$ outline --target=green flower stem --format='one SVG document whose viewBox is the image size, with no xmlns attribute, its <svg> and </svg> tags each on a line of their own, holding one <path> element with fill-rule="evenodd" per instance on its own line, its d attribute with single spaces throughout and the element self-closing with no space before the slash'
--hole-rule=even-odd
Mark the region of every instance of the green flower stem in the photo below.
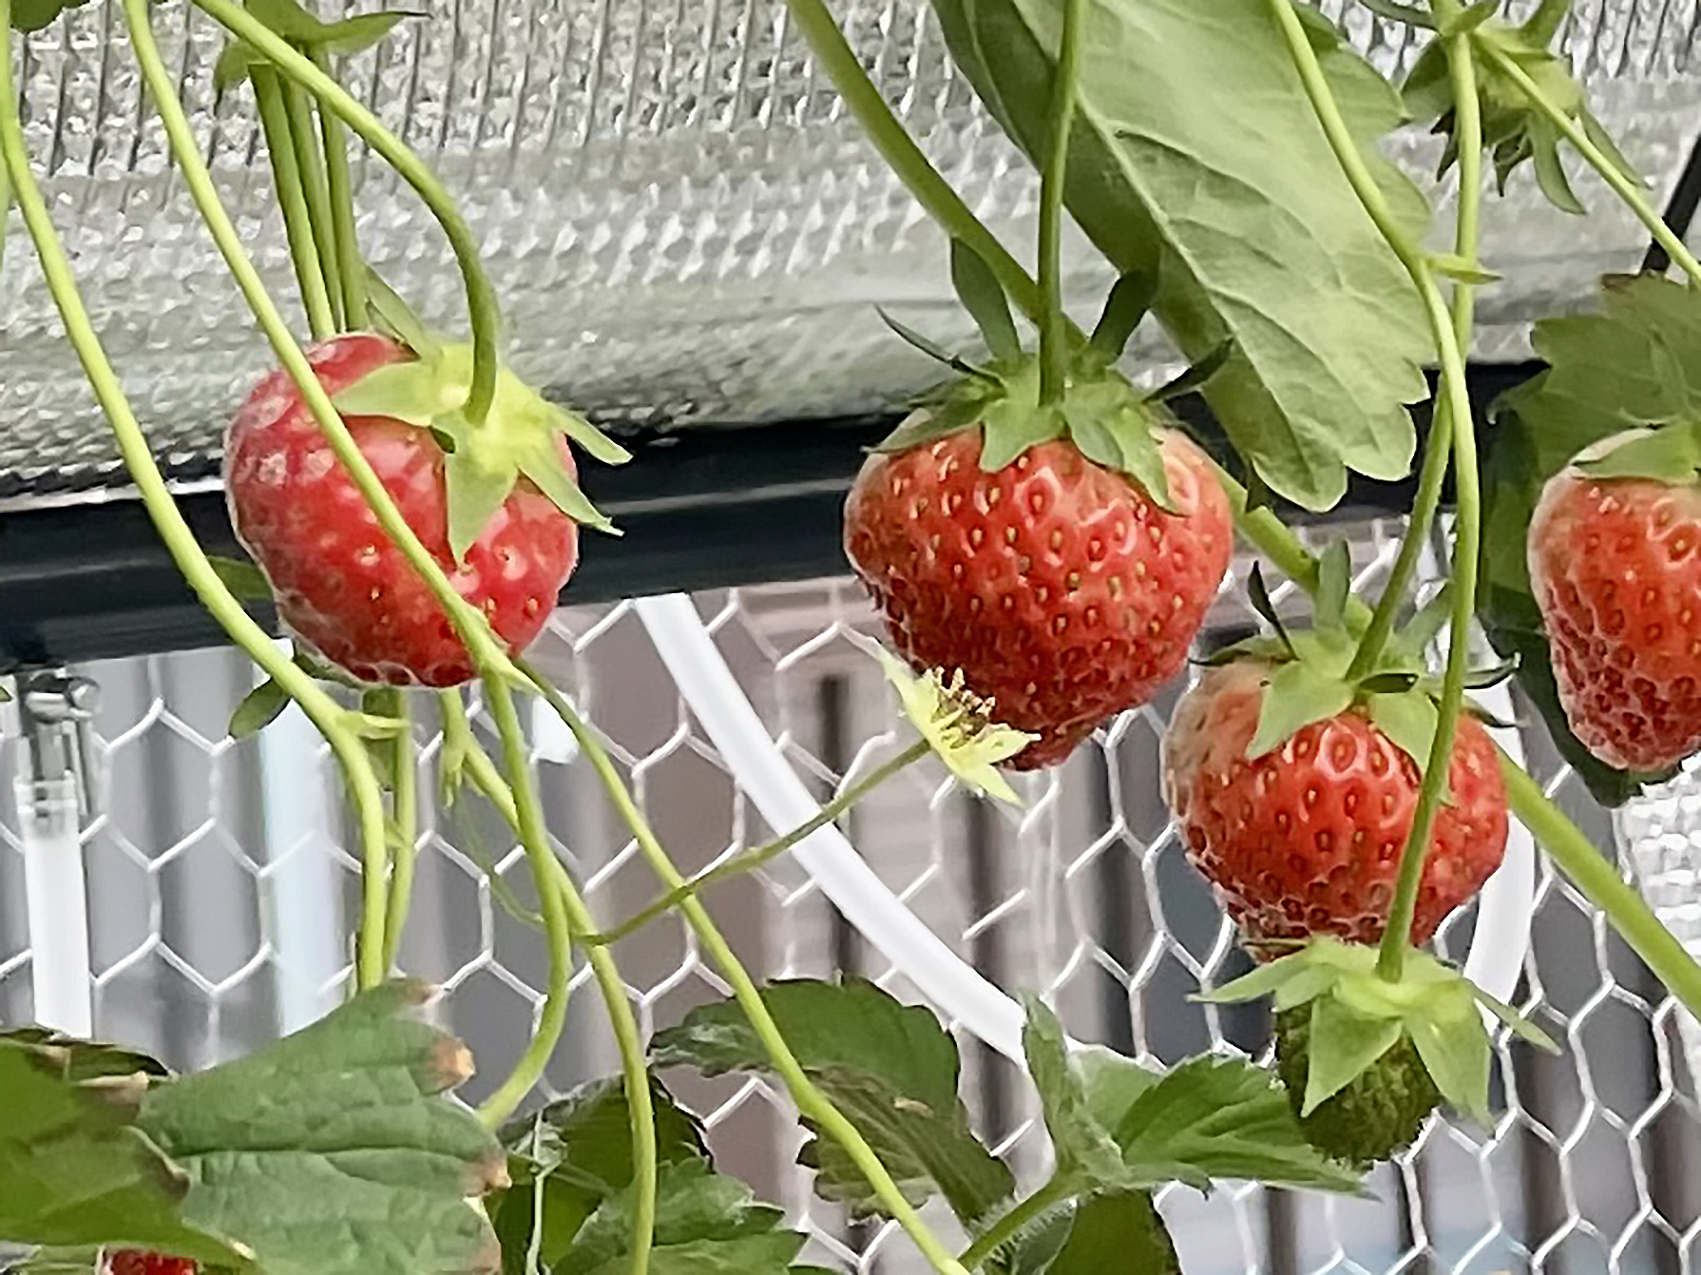
<svg viewBox="0 0 1701 1275">
<path fill-rule="evenodd" d="M 823 827 L 835 822 L 873 791 L 902 770 L 931 753 L 931 745 L 924 738 L 879 766 L 866 777 L 821 808 L 816 815 L 779 839 L 747 851 L 688 880 L 618 926 L 602 933 L 581 935 L 578 940 L 582 946 L 606 946 L 626 937 L 717 883 L 755 870 L 787 851 Z"/>
<path fill-rule="evenodd" d="M 111 426 L 124 463 L 161 538 L 189 586 L 228 635 L 298 703 L 330 745 L 341 766 L 357 816 L 367 865 L 383 862 L 385 829 L 382 794 L 362 738 L 355 728 L 356 715 L 344 709 L 278 646 L 222 583 L 174 501 L 81 300 L 68 259 L 54 229 L 48 208 L 29 166 L 11 69 L 10 0 L 0 0 L 0 166 L 6 169 L 50 292 L 90 385 Z M 383 934 L 385 901 L 380 877 L 364 896 L 362 931 L 374 935 Z M 362 989 L 383 981 L 382 944 L 362 944 L 356 975 Z"/>
<path fill-rule="evenodd" d="M 1076 111 L 1080 48 L 1085 20 L 1085 0 L 1064 0 L 1059 56 L 1053 84 L 1048 148 L 1041 177 L 1038 250 L 1040 285 L 1044 308 L 1040 338 L 1040 405 L 1058 403 L 1064 394 L 1070 345 L 1063 300 L 1061 241 L 1071 133 Z"/>
<path fill-rule="evenodd" d="M 1348 677 L 1365 675 L 1372 669 L 1393 630 L 1439 505 L 1449 465 L 1453 433 L 1450 396 L 1444 391 L 1438 397 L 1417 492 L 1407 530 L 1370 624 L 1355 654 Z M 1468 44 L 1455 44 L 1450 54 L 1450 69 L 1456 102 L 1455 126 L 1458 145 L 1458 201 L 1455 231 L 1455 253 L 1461 260 L 1475 263 L 1479 251 L 1483 189 L 1483 129 L 1474 56 Z M 1461 350 L 1469 350 L 1474 330 L 1475 288 L 1464 281 L 1454 281 L 1452 315 L 1455 338 Z M 1456 16 L 1457 0 L 1436 0 L 1432 7 L 1438 20 Z"/>
<path fill-rule="evenodd" d="M 346 330 L 340 285 L 341 269 L 326 174 L 311 102 L 300 86 L 283 80 L 282 89 L 292 142 L 295 149 L 313 237 L 338 331 Z"/>
<path fill-rule="evenodd" d="M 476 608 L 469 605 L 413 531 L 348 430 L 266 290 L 242 243 L 241 235 L 220 202 L 183 107 L 174 94 L 172 77 L 161 59 L 149 25 L 147 0 L 125 0 L 124 9 L 137 59 L 147 79 L 184 180 L 220 252 L 283 367 L 288 371 L 330 447 L 377 517 L 379 525 L 435 595 L 482 672 L 520 679 L 507 653 Z M 317 79 L 306 86 L 318 93 L 321 72 L 228 0 L 196 0 L 234 31 L 270 56 L 277 47 Z M 356 111 L 362 111 L 342 90 L 326 80 Z"/>
<path fill-rule="evenodd" d="M 385 715 L 401 722 L 403 726 L 388 743 L 392 778 L 392 819 L 394 840 L 387 906 L 387 926 L 384 941 L 384 961 L 387 972 L 396 969 L 400 945 L 410 911 L 418 849 L 418 821 L 417 760 L 406 694 L 399 689 L 391 688 Z"/>
<path fill-rule="evenodd" d="M 958 1262 L 968 1271 L 975 1271 L 1021 1231 L 1048 1211 L 1069 1199 L 1072 1193 L 1059 1177 L 1054 1177 L 1000 1217 L 958 1256 Z"/>
<path fill-rule="evenodd" d="M 839 1144 L 868 1182 L 887 1213 L 897 1221 L 939 1275 L 968 1275 L 908 1202 L 887 1169 L 859 1131 L 812 1082 L 785 1041 L 754 982 L 698 899 L 687 893 L 679 906 L 692 930 L 731 987 L 735 998 L 802 1116 Z M 573 735 L 653 870 L 670 891 L 687 885 L 624 784 L 606 747 L 562 694 L 521 660 L 520 666 Z"/>
<path fill-rule="evenodd" d="M 367 308 L 365 264 L 359 248 L 346 136 L 343 122 L 330 110 L 319 110 L 318 117 L 327 170 L 328 193 L 330 198 L 345 324 L 349 331 L 365 330 L 370 320 Z M 328 59 L 321 49 L 309 54 L 319 70 L 329 75 Z"/>
<path fill-rule="evenodd" d="M 1641 894 L 1621 877 L 1615 866 L 1555 804 L 1520 766 L 1502 752 L 1500 759 L 1512 810 L 1556 865 L 1606 915 L 1618 933 L 1677 999 L 1693 1014 L 1701 1018 L 1701 966 L 1656 917 Z"/>
<path fill-rule="evenodd" d="M 1516 60 L 1493 43 L 1473 36 L 1473 43 L 1526 99 L 1578 152 L 1630 209 L 1667 253 L 1696 286 L 1701 286 L 1701 264 L 1646 198 L 1640 183 L 1621 172 L 1608 156 L 1589 138 L 1585 130 L 1549 97 Z"/>
<path fill-rule="evenodd" d="M 1452 430 L 1457 511 L 1450 645 L 1435 733 L 1413 817 L 1379 963 L 1382 976 L 1395 982 L 1401 976 L 1424 858 L 1450 765 L 1469 659 L 1469 627 L 1473 613 L 1480 546 L 1480 506 L 1474 428 L 1464 360 L 1448 308 L 1426 254 L 1399 227 L 1346 124 L 1292 0 L 1270 0 L 1306 92 L 1339 165 L 1367 213 L 1409 275 L 1424 305 L 1441 365 L 1443 388 Z"/>
<path fill-rule="evenodd" d="M 326 278 L 314 243 L 309 209 L 286 107 L 282 84 L 275 72 L 256 67 L 251 76 L 292 260 L 312 339 L 321 341 L 336 333 L 337 324 L 329 298 Z"/>
<path fill-rule="evenodd" d="M 473 376 L 466 412 L 472 422 L 483 422 L 493 402 L 498 368 L 498 308 L 494 291 L 480 263 L 477 240 L 444 187 L 424 163 L 330 76 L 232 0 L 193 0 L 209 17 L 265 56 L 283 76 L 307 90 L 319 103 L 343 121 L 373 149 L 418 193 L 445 231 L 466 284 L 474 356 Z"/>
<path fill-rule="evenodd" d="M 935 222 L 951 237 L 960 241 L 986 261 L 1010 298 L 1037 326 L 1045 324 L 1047 308 L 1041 287 L 959 196 L 907 132 L 872 81 L 823 0 L 785 0 L 791 16 L 847 106 L 891 168 Z M 1069 323 L 1070 334 L 1079 336 L 1079 329 Z"/>
<path fill-rule="evenodd" d="M 1475 608 L 1481 549 L 1480 481 L 1474 423 L 1466 377 L 1465 356 L 1473 326 L 1473 290 L 1465 282 L 1456 282 L 1451 326 L 1436 333 L 1446 389 L 1442 399 L 1452 436 L 1456 504 L 1449 647 L 1436 730 L 1402 860 L 1378 961 L 1379 972 L 1390 982 L 1401 979 L 1430 839 L 1450 770 L 1470 658 L 1470 627 Z M 1464 182 L 1471 181 L 1480 194 L 1482 131 L 1474 56 L 1470 35 L 1448 37 L 1448 58 L 1458 104 L 1456 123 L 1461 149 L 1460 252 L 1466 261 L 1476 261 L 1479 201 L 1467 197 Z M 1433 276 L 1427 282 L 1413 275 L 1433 316 L 1445 313 Z M 1433 9 L 1440 19 L 1457 15 L 1455 0 L 1433 0 Z M 1435 478 L 1435 495 L 1426 515 L 1426 523 L 1439 499 L 1440 478 Z M 1467 152 L 1474 162 L 1469 170 L 1463 165 Z M 1410 545 L 1414 566 L 1416 545 Z"/>
<path fill-rule="evenodd" d="M 615 960 L 606 950 L 592 950 L 587 957 L 603 998 L 623 1064 L 623 1085 L 629 1106 L 635 1193 L 628 1269 L 635 1275 L 646 1272 L 653 1242 L 657 1192 L 658 1157 L 654 1110 L 642 1037 Z M 573 934 L 594 931 L 594 919 L 564 866 L 548 847 L 547 836 L 536 843 L 526 832 L 529 823 L 514 792 L 472 735 L 460 697 L 452 692 L 441 695 L 445 741 L 463 757 L 469 778 L 524 841 L 547 912 L 550 897 L 557 899 L 567 921 L 569 945 Z M 514 1074 L 480 1109 L 480 1117 L 493 1127 L 506 1119 L 535 1083 L 554 1045 L 540 1046 L 541 1028 Z M 493 687 L 493 712 L 511 725 L 502 727 L 511 770 L 516 761 L 523 768 L 514 772 L 527 793 L 531 788 L 510 691 L 504 686 Z M 552 960 L 570 961 L 570 951 L 559 946 L 551 933 Z M 563 983 L 560 995 L 561 1014 L 565 1013 L 568 989 Z M 506 700 L 506 710 L 498 710 L 495 695 Z M 509 739 L 519 741 L 518 757 Z"/>
</svg>

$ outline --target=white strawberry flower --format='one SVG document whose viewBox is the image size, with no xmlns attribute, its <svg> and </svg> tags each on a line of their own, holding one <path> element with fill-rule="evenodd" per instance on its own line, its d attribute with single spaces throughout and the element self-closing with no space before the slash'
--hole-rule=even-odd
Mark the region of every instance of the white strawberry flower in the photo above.
<svg viewBox="0 0 1701 1275">
<path fill-rule="evenodd" d="M 883 649 L 877 653 L 887 676 L 898 692 L 903 712 L 954 775 L 975 793 L 1020 806 L 1021 800 L 994 766 L 1011 757 L 1040 737 L 1000 724 L 993 719 L 993 702 L 975 695 L 964 687 L 962 670 L 955 671 L 949 683 L 934 669 L 917 678 L 904 664 Z"/>
</svg>

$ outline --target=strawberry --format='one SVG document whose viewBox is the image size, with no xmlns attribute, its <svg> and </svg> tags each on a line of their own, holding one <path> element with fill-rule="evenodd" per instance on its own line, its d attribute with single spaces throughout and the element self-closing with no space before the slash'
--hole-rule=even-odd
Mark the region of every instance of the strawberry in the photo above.
<svg viewBox="0 0 1701 1275">
<path fill-rule="evenodd" d="M 105 1262 L 105 1275 L 197 1275 L 199 1267 L 193 1259 L 166 1256 L 155 1252 L 131 1249 L 108 1250 Z"/>
<path fill-rule="evenodd" d="M 1668 446 L 1681 438 L 1673 433 L 1636 430 L 1612 437 L 1584 452 L 1546 484 L 1529 529 L 1528 556 L 1531 579 L 1551 649 L 1560 703 L 1574 734 L 1597 758 L 1619 769 L 1652 774 L 1670 769 L 1701 747 L 1701 481 L 1692 467 L 1671 477 L 1639 476 L 1635 450 Z"/>
<path fill-rule="evenodd" d="M 1362 1073 L 1313 1110 L 1305 1111 L 1304 1103 L 1311 1060 L 1311 1005 L 1279 1011 L 1275 1016 L 1275 1062 L 1294 1113 L 1309 1145 L 1334 1159 L 1362 1169 L 1389 1158 L 1414 1143 L 1441 1100 L 1441 1094 L 1410 1037 L 1403 1036 Z"/>
<path fill-rule="evenodd" d="M 1060 762 L 1094 727 L 1118 711 L 1139 705 L 1178 672 L 1227 568 L 1234 534 L 1228 504 L 1202 453 L 1178 431 L 1163 431 L 1159 444 L 1173 512 L 1165 512 L 1134 480 L 1083 456 L 1072 442 L 1060 439 L 1036 445 L 992 473 L 978 464 L 986 442 L 977 427 L 890 455 L 875 455 L 862 467 L 844 516 L 846 550 L 885 618 L 893 645 L 916 666 L 961 671 L 972 691 L 995 702 L 998 720 L 1041 737 L 1011 762 L 1019 770 Z"/>
<path fill-rule="evenodd" d="M 579 493 L 565 435 L 588 442 L 595 453 L 619 460 L 625 454 L 576 418 L 548 404 L 504 370 L 489 420 L 475 428 L 461 414 L 472 364 L 466 347 L 410 349 L 384 336 L 350 333 L 308 351 L 314 372 L 336 402 L 355 440 L 420 540 L 510 650 L 521 651 L 539 634 L 577 562 L 577 520 L 607 525 Z M 288 373 L 277 370 L 258 385 L 227 431 L 223 477 L 236 534 L 266 574 L 286 627 L 321 656 L 360 682 L 447 687 L 472 678 L 474 663 L 436 598 L 389 539 L 326 441 Z"/>
<path fill-rule="evenodd" d="M 1251 940 L 1297 940 L 1325 934 L 1368 945 L 1381 939 L 1421 782 L 1420 746 L 1403 747 L 1391 737 L 1396 696 L 1344 694 L 1321 714 L 1300 714 L 1301 724 L 1268 749 L 1253 746 L 1265 713 L 1290 711 L 1280 670 L 1262 659 L 1242 658 L 1208 671 L 1180 702 L 1164 743 L 1164 786 L 1190 858 L 1217 889 L 1227 911 Z M 1467 715 L 1459 722 L 1448 779 L 1452 799 L 1438 810 L 1410 935 L 1415 945 L 1426 941 L 1443 919 L 1478 891 L 1502 859 L 1508 830 L 1505 787 L 1492 743 L 1479 721 Z M 1293 664 L 1302 682 L 1307 666 Z"/>
</svg>

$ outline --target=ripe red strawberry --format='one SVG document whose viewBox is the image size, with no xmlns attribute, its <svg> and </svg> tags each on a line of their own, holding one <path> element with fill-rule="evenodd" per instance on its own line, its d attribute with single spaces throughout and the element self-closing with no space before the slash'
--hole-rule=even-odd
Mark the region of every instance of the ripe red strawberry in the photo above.
<svg viewBox="0 0 1701 1275">
<path fill-rule="evenodd" d="M 290 630 L 326 659 L 362 682 L 448 687 L 470 679 L 474 664 L 436 599 L 387 536 L 324 439 L 289 375 L 280 369 L 258 385 L 227 432 L 223 475 L 237 535 L 270 580 L 280 614 Z M 568 496 L 578 497 L 560 415 L 505 373 L 495 410 L 528 415 L 514 431 L 487 431 L 499 446 L 521 442 L 520 460 L 498 456 L 515 480 L 486 497 L 474 516 L 477 533 L 458 560 L 450 545 L 456 530 L 445 474 L 454 463 L 427 425 L 436 418 L 344 413 L 348 427 L 410 525 L 468 601 L 482 611 L 500 640 L 520 651 L 539 634 L 577 562 L 578 531 L 555 485 L 564 480 Z M 320 382 L 334 397 L 386 368 L 406 379 L 416 399 L 421 382 L 442 390 L 443 408 L 457 410 L 466 396 L 452 369 L 465 366 L 422 357 L 381 335 L 356 334 L 337 337 L 307 352 Z M 540 454 L 560 457 L 551 496 L 532 481 Z M 485 439 L 475 431 L 459 438 L 456 453 Z"/>
<path fill-rule="evenodd" d="M 1419 766 L 1356 707 L 1304 726 L 1269 753 L 1247 760 L 1273 666 L 1248 658 L 1210 670 L 1179 704 L 1164 745 L 1164 790 L 1192 861 L 1215 886 L 1227 911 L 1250 939 L 1298 940 L 1326 934 L 1365 945 L 1381 940 L 1421 781 Z M 1475 895 L 1502 860 L 1507 834 L 1506 793 L 1493 745 L 1480 723 L 1468 715 L 1460 718 L 1449 777 L 1451 798 L 1437 813 L 1410 937 L 1415 945 L 1425 942 L 1449 913 Z"/>
<path fill-rule="evenodd" d="M 172 1257 L 153 1252 L 131 1249 L 108 1250 L 105 1266 L 106 1275 L 197 1275 L 199 1267 L 193 1259 Z"/>
<path fill-rule="evenodd" d="M 1202 453 L 1179 432 L 1162 431 L 1159 446 L 1172 513 L 1165 512 L 1130 476 L 1087 458 L 1068 437 L 1033 445 L 994 473 L 982 470 L 983 430 L 976 426 L 866 461 L 847 502 L 844 530 L 847 553 L 885 617 L 892 644 L 915 666 L 962 672 L 969 690 L 994 701 L 997 720 L 1041 737 L 1008 763 L 1022 771 L 1059 762 L 1105 718 L 1143 702 L 1178 672 L 1227 568 L 1234 539 L 1227 500 Z"/>
<path fill-rule="evenodd" d="M 1574 463 L 1548 481 L 1529 528 L 1528 553 L 1532 583 L 1551 648 L 1559 698 L 1573 732 L 1594 755 L 1611 766 L 1653 774 L 1677 765 L 1701 745 L 1701 482 L 1672 483 L 1651 477 L 1593 477 Z M 1651 437 L 1644 431 L 1630 431 L 1585 452 L 1578 461 L 1589 462 L 1609 456 L 1627 442 Z"/>
</svg>

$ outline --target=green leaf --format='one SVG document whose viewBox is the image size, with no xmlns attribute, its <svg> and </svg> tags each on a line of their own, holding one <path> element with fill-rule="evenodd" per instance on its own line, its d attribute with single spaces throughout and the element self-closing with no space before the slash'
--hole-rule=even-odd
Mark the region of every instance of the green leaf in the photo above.
<svg viewBox="0 0 1701 1275">
<path fill-rule="evenodd" d="M 25 1030 L 0 1038 L 0 1195 L 0 1236 L 19 1243 L 66 1247 L 108 1244 L 143 1247 L 227 1266 L 244 1266 L 243 1256 L 229 1244 L 186 1222 L 181 1210 L 191 1180 L 135 1123 L 156 1064 L 134 1055 Z"/>
<path fill-rule="evenodd" d="M 1124 1168 L 1118 1146 L 1094 1114 L 1083 1080 L 1070 1061 L 1065 1034 L 1055 1014 L 1035 997 L 1027 1000 L 1023 1045 L 1030 1073 L 1039 1093 L 1044 1120 L 1053 1145 L 1056 1175 L 1073 1191 L 1132 1184 L 1123 1182 Z"/>
<path fill-rule="evenodd" d="M 1123 355 L 1129 341 L 1157 297 L 1159 278 L 1155 271 L 1137 267 L 1119 276 L 1109 293 L 1099 319 L 1090 337 L 1090 347 L 1108 361 L 1115 361 Z"/>
<path fill-rule="evenodd" d="M 1162 271 L 1156 314 L 1188 358 L 1199 360 L 1231 338 L 1236 352 L 1205 393 L 1234 444 L 1276 491 L 1310 509 L 1328 508 L 1344 494 L 1348 469 L 1385 480 L 1404 476 L 1411 465 L 1414 431 L 1404 405 L 1428 395 L 1421 368 L 1431 352 L 1428 331 L 1411 283 L 1348 185 L 1315 119 L 1267 0 L 1093 0 L 1088 9 L 1065 199 L 1076 221 L 1122 274 Z M 1046 153 L 1061 9 L 1055 0 L 933 0 L 954 59 L 1007 132 L 1032 158 Z M 1399 97 L 1326 23 L 1313 28 L 1326 75 L 1396 217 L 1415 241 L 1424 238 L 1430 214 L 1420 192 L 1375 147 L 1380 136 L 1404 122 Z M 1258 128 L 1245 127 L 1247 101 L 1258 101 Z"/>
<path fill-rule="evenodd" d="M 951 272 L 954 288 L 961 302 L 973 318 L 995 360 L 1013 360 L 1019 358 L 1023 352 L 1005 292 L 985 260 L 962 240 L 953 239 L 950 248 Z"/>
<path fill-rule="evenodd" d="M 1301 1115 L 1307 1116 L 1358 1078 L 1399 1042 L 1404 1030 L 1399 1020 L 1361 1015 L 1332 996 L 1319 996 L 1312 1000 L 1306 1084 Z"/>
<path fill-rule="evenodd" d="M 1068 1228 L 1068 1236 L 1053 1262 L 1043 1268 L 1047 1275 L 1182 1275 L 1174 1244 L 1148 1191 L 1117 1191 L 1094 1196 L 1079 1203 Z"/>
<path fill-rule="evenodd" d="M 837 984 L 804 980 L 772 983 L 762 997 L 801 1066 L 869 1140 L 909 1200 L 919 1203 L 938 1191 L 966 1224 L 976 1222 L 1011 1194 L 1015 1182 L 1008 1168 L 976 1140 L 957 1092 L 960 1066 L 956 1044 L 926 1008 L 904 1006 L 869 981 L 853 979 Z M 767 1051 L 736 1005 L 726 1000 L 694 1009 L 680 1026 L 658 1032 L 651 1046 L 656 1066 L 691 1065 L 709 1075 L 770 1069 Z M 859 1215 L 879 1211 L 863 1177 L 836 1146 L 818 1136 L 805 1147 L 802 1158 L 819 1169 L 815 1190 L 825 1198 L 845 1202 Z"/>
<path fill-rule="evenodd" d="M 482 1213 L 467 1204 L 503 1179 L 502 1149 L 471 1113 L 440 1096 L 470 1075 L 470 1059 L 460 1043 L 408 1015 L 428 994 L 419 983 L 394 982 L 359 996 L 314 1025 L 238 1061 L 154 1087 L 147 1097 L 138 1125 L 190 1175 L 182 1215 L 193 1226 L 241 1238 L 267 1275 L 416 1275 L 420 1271 L 479 1273 L 498 1269 L 496 1240 Z"/>
<path fill-rule="evenodd" d="M 1279 666 L 1263 694 L 1257 731 L 1247 747 L 1246 757 L 1255 760 L 1279 747 L 1308 725 L 1334 717 L 1349 708 L 1354 698 L 1354 689 L 1337 675 L 1300 660 Z"/>
<path fill-rule="evenodd" d="M 268 579 L 260 568 L 251 561 L 208 555 L 208 560 L 218 578 L 238 601 L 249 602 L 273 602 L 273 595 Z"/>
<path fill-rule="evenodd" d="M 11 25 L 17 30 L 26 34 L 41 30 L 51 24 L 62 12 L 83 6 L 88 0 L 14 0 L 11 10 Z"/>
<path fill-rule="evenodd" d="M 1092 1118 L 1107 1130 L 1114 1127 L 1133 1103 L 1162 1078 L 1161 1074 L 1143 1067 L 1115 1051 L 1099 1046 L 1086 1046 L 1077 1051 L 1072 1061 L 1079 1075 Z"/>
<path fill-rule="evenodd" d="M 248 738 L 272 723 L 290 703 L 290 695 L 272 678 L 267 678 L 244 697 L 232 715 L 228 730 L 231 737 L 238 740 Z"/>
<path fill-rule="evenodd" d="M 1656 348 L 1664 341 L 1690 393 L 1701 389 L 1701 299 L 1690 288 L 1653 275 L 1605 279 L 1598 312 L 1544 320 L 1536 325 L 1534 343 L 1550 369 L 1499 400 L 1483 475 L 1485 501 L 1483 577 L 1477 610 L 1488 636 L 1501 656 L 1519 658 L 1518 684 L 1539 709 L 1563 758 L 1576 769 L 1598 801 L 1617 806 L 1666 776 L 1623 773 L 1596 760 L 1570 730 L 1558 699 L 1549 650 L 1528 575 L 1527 538 L 1532 514 L 1545 483 L 1583 449 L 1635 426 L 1674 419 L 1683 409 L 1662 374 Z"/>
<path fill-rule="evenodd" d="M 784 1275 L 806 1241 L 801 1233 L 779 1228 L 784 1216 L 782 1210 L 754 1202 L 749 1188 L 736 1179 L 716 1174 L 704 1160 L 689 1160 L 664 1167 L 658 1176 L 654 1242 L 649 1269 L 662 1275 Z M 604 1202 L 584 1225 L 564 1258 L 553 1267 L 553 1275 L 623 1275 L 630 1269 L 629 1246 L 632 1230 L 632 1191 L 628 1189 Z"/>
<path fill-rule="evenodd" d="M 1307 1144 L 1279 1083 L 1268 1071 L 1242 1059 L 1203 1057 L 1182 1064 L 1145 1092 L 1124 1115 L 1112 1133 L 1129 1168 L 1139 1180 L 1155 1186 L 1174 1179 L 1203 1190 L 1217 1179 L 1237 1179 L 1350 1193 L 1361 1190 L 1358 1175 L 1325 1159 Z"/>
<path fill-rule="evenodd" d="M 509 1170 L 512 1186 L 490 1201 L 491 1220 L 502 1246 L 504 1275 L 524 1275 L 536 1232 L 538 1262 L 547 1269 L 561 1260 L 586 1219 L 604 1202 L 630 1186 L 633 1176 L 628 1104 L 622 1080 L 606 1079 L 590 1083 L 533 1114 L 510 1121 L 500 1132 L 501 1142 L 510 1150 Z M 655 1120 L 658 1161 L 664 1166 L 708 1158 L 700 1123 L 676 1104 L 662 1085 L 652 1078 L 650 1087 Z"/>
</svg>

